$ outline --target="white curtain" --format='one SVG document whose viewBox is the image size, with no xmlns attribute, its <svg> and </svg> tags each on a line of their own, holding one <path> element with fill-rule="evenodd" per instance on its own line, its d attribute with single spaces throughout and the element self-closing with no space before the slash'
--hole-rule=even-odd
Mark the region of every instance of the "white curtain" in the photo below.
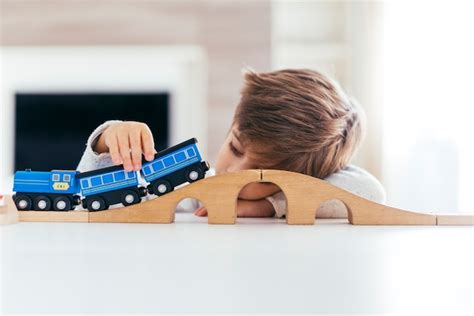
<svg viewBox="0 0 474 316">
<path fill-rule="evenodd" d="M 469 2 L 445 2 L 440 3 L 424 2 L 388 2 L 384 8 L 384 22 L 383 51 L 380 60 L 383 71 L 384 116 L 383 121 L 383 181 L 386 186 L 389 204 L 414 210 L 446 212 L 462 212 L 473 211 L 472 202 L 468 201 L 474 192 L 474 116 L 474 81 L 472 77 L 474 73 L 474 30 L 473 5 Z"/>
</svg>

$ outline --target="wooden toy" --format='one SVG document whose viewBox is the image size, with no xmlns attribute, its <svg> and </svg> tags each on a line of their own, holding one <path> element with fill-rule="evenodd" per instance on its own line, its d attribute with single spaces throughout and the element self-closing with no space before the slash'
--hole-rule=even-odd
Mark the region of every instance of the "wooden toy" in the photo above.
<svg viewBox="0 0 474 316">
<path fill-rule="evenodd" d="M 10 212 L 3 210 L 0 214 L 4 214 L 3 219 L 15 217 L 20 221 L 64 221 L 97 222 L 152 223 L 170 223 L 174 221 L 176 205 L 184 198 L 195 198 L 200 200 L 208 210 L 208 223 L 213 224 L 234 224 L 236 220 L 236 204 L 239 192 L 245 185 L 255 182 L 270 182 L 279 186 L 285 194 L 288 203 L 286 220 L 288 224 L 314 224 L 316 211 L 321 203 L 330 199 L 339 199 L 345 204 L 348 210 L 348 221 L 354 225 L 474 225 L 474 214 L 458 214 L 443 215 L 439 214 L 414 212 L 395 208 L 373 202 L 336 187 L 322 180 L 297 173 L 278 170 L 246 170 L 206 178 L 151 200 L 125 207 L 95 212 L 79 211 L 62 212 L 54 211 L 16 211 L 11 201 L 7 202 L 9 211 L 17 215 L 4 215 Z"/>
<path fill-rule="evenodd" d="M 436 215 L 437 219 L 437 225 L 474 225 L 474 215 L 468 214 L 438 214 Z"/>
<path fill-rule="evenodd" d="M 12 197 L 18 210 L 23 211 L 35 210 L 40 211 L 71 211 L 79 204 L 91 211 L 100 211 L 108 209 L 112 205 L 121 203 L 125 207 L 141 202 L 141 198 L 148 193 L 160 196 L 174 190 L 175 187 L 186 182 L 190 183 L 204 178 L 205 174 L 209 169 L 209 164 L 202 160 L 197 145 L 197 140 L 193 138 L 157 153 L 151 162 L 143 161 L 140 172 L 149 186 L 145 188 L 139 185 L 139 175 L 134 171 L 126 172 L 122 165 L 103 168 L 82 173 L 75 171 L 55 170 L 48 172 L 41 172 L 28 170 L 15 172 L 13 191 L 17 193 Z"/>
</svg>

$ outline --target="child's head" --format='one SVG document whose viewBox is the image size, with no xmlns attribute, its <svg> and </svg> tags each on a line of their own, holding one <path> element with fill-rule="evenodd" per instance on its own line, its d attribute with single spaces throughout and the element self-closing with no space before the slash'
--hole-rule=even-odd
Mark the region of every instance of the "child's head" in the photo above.
<svg viewBox="0 0 474 316">
<path fill-rule="evenodd" d="M 279 169 L 297 172 L 320 178 L 324 178 L 346 166 L 357 148 L 362 138 L 364 113 L 355 102 L 348 98 L 335 82 L 315 71 L 307 70 L 282 70 L 268 73 L 257 73 L 250 71 L 246 73 L 240 101 L 236 110 L 231 129 L 218 155 L 216 167 L 218 173 L 230 172 L 245 169 L 257 168 L 268 169 Z"/>
</svg>

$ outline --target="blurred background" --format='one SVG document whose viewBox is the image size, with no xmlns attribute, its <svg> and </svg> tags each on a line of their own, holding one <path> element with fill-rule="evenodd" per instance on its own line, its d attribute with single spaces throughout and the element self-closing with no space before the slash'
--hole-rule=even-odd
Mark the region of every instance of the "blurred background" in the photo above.
<svg viewBox="0 0 474 316">
<path fill-rule="evenodd" d="M 444 212 L 467 212 L 473 210 L 467 199 L 473 193 L 474 165 L 473 133 L 469 127 L 473 116 L 472 79 L 474 60 L 472 5 L 468 2 L 281 1 L 274 0 L 235 1 L 153 1 L 131 0 L 110 1 L 22 0 L 1 0 L 0 25 L 1 64 L 0 107 L 0 193 L 10 193 L 13 170 L 28 168 L 43 170 L 55 168 L 75 168 L 82 154 L 87 137 L 97 125 L 108 119 L 138 120 L 147 122 L 153 130 L 159 149 L 191 137 L 197 137 L 204 154 L 212 164 L 228 130 L 239 96 L 242 81 L 241 68 L 249 66 L 258 71 L 269 71 L 284 68 L 312 68 L 337 79 L 348 93 L 358 99 L 368 115 L 368 131 L 365 141 L 353 162 L 369 171 L 383 183 L 387 192 L 388 204 L 413 210 Z"/>
</svg>

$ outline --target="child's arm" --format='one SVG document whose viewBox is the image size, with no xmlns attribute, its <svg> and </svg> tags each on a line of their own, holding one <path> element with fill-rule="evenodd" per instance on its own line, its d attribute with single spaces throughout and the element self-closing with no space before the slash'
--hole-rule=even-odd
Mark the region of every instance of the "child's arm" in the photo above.
<svg viewBox="0 0 474 316">
<path fill-rule="evenodd" d="M 87 142 L 85 151 L 77 168 L 81 172 L 107 167 L 116 164 L 124 163 L 124 168 L 130 170 L 141 167 L 141 153 L 145 152 L 145 158 L 149 158 L 153 159 L 154 150 L 153 139 L 151 132 L 145 124 L 136 122 L 108 121 L 98 127 L 90 136 Z M 152 149 L 152 155 L 149 154 Z"/>
<path fill-rule="evenodd" d="M 272 195 L 282 190 L 278 186 L 272 183 L 250 183 L 243 188 L 239 194 L 239 199 L 250 200 L 260 200 Z"/>
<path fill-rule="evenodd" d="M 271 216 L 282 217 L 286 215 L 287 209 L 287 202 L 284 193 L 275 185 L 267 183 L 254 183 L 246 186 L 241 192 L 237 205 L 237 216 L 242 217 L 267 217 Z M 325 180 L 334 185 L 360 196 L 378 203 L 385 203 L 385 192 L 380 182 L 365 170 L 354 166 L 350 165 L 345 168 L 329 176 Z M 315 205 L 316 216 L 323 218 L 340 218 L 347 217 L 347 210 L 344 204 L 338 200 L 329 200 L 322 203 L 319 207 L 318 212 L 316 212 L 317 205 Z M 204 206 L 194 211 L 197 216 L 207 216 L 207 211 Z M 255 199 L 241 199 L 241 195 Z M 265 196 L 277 188 L 276 193 Z M 257 199 L 259 195 L 265 198 Z"/>
<path fill-rule="evenodd" d="M 122 121 L 115 120 L 111 120 L 104 123 L 100 125 L 92 132 L 87 141 L 85 150 L 78 165 L 76 169 L 81 172 L 84 172 L 97 169 L 108 167 L 113 165 L 113 163 L 109 153 L 99 153 L 94 150 L 97 142 L 99 138 L 106 129 L 111 126 L 116 124 L 120 124 Z"/>
</svg>

